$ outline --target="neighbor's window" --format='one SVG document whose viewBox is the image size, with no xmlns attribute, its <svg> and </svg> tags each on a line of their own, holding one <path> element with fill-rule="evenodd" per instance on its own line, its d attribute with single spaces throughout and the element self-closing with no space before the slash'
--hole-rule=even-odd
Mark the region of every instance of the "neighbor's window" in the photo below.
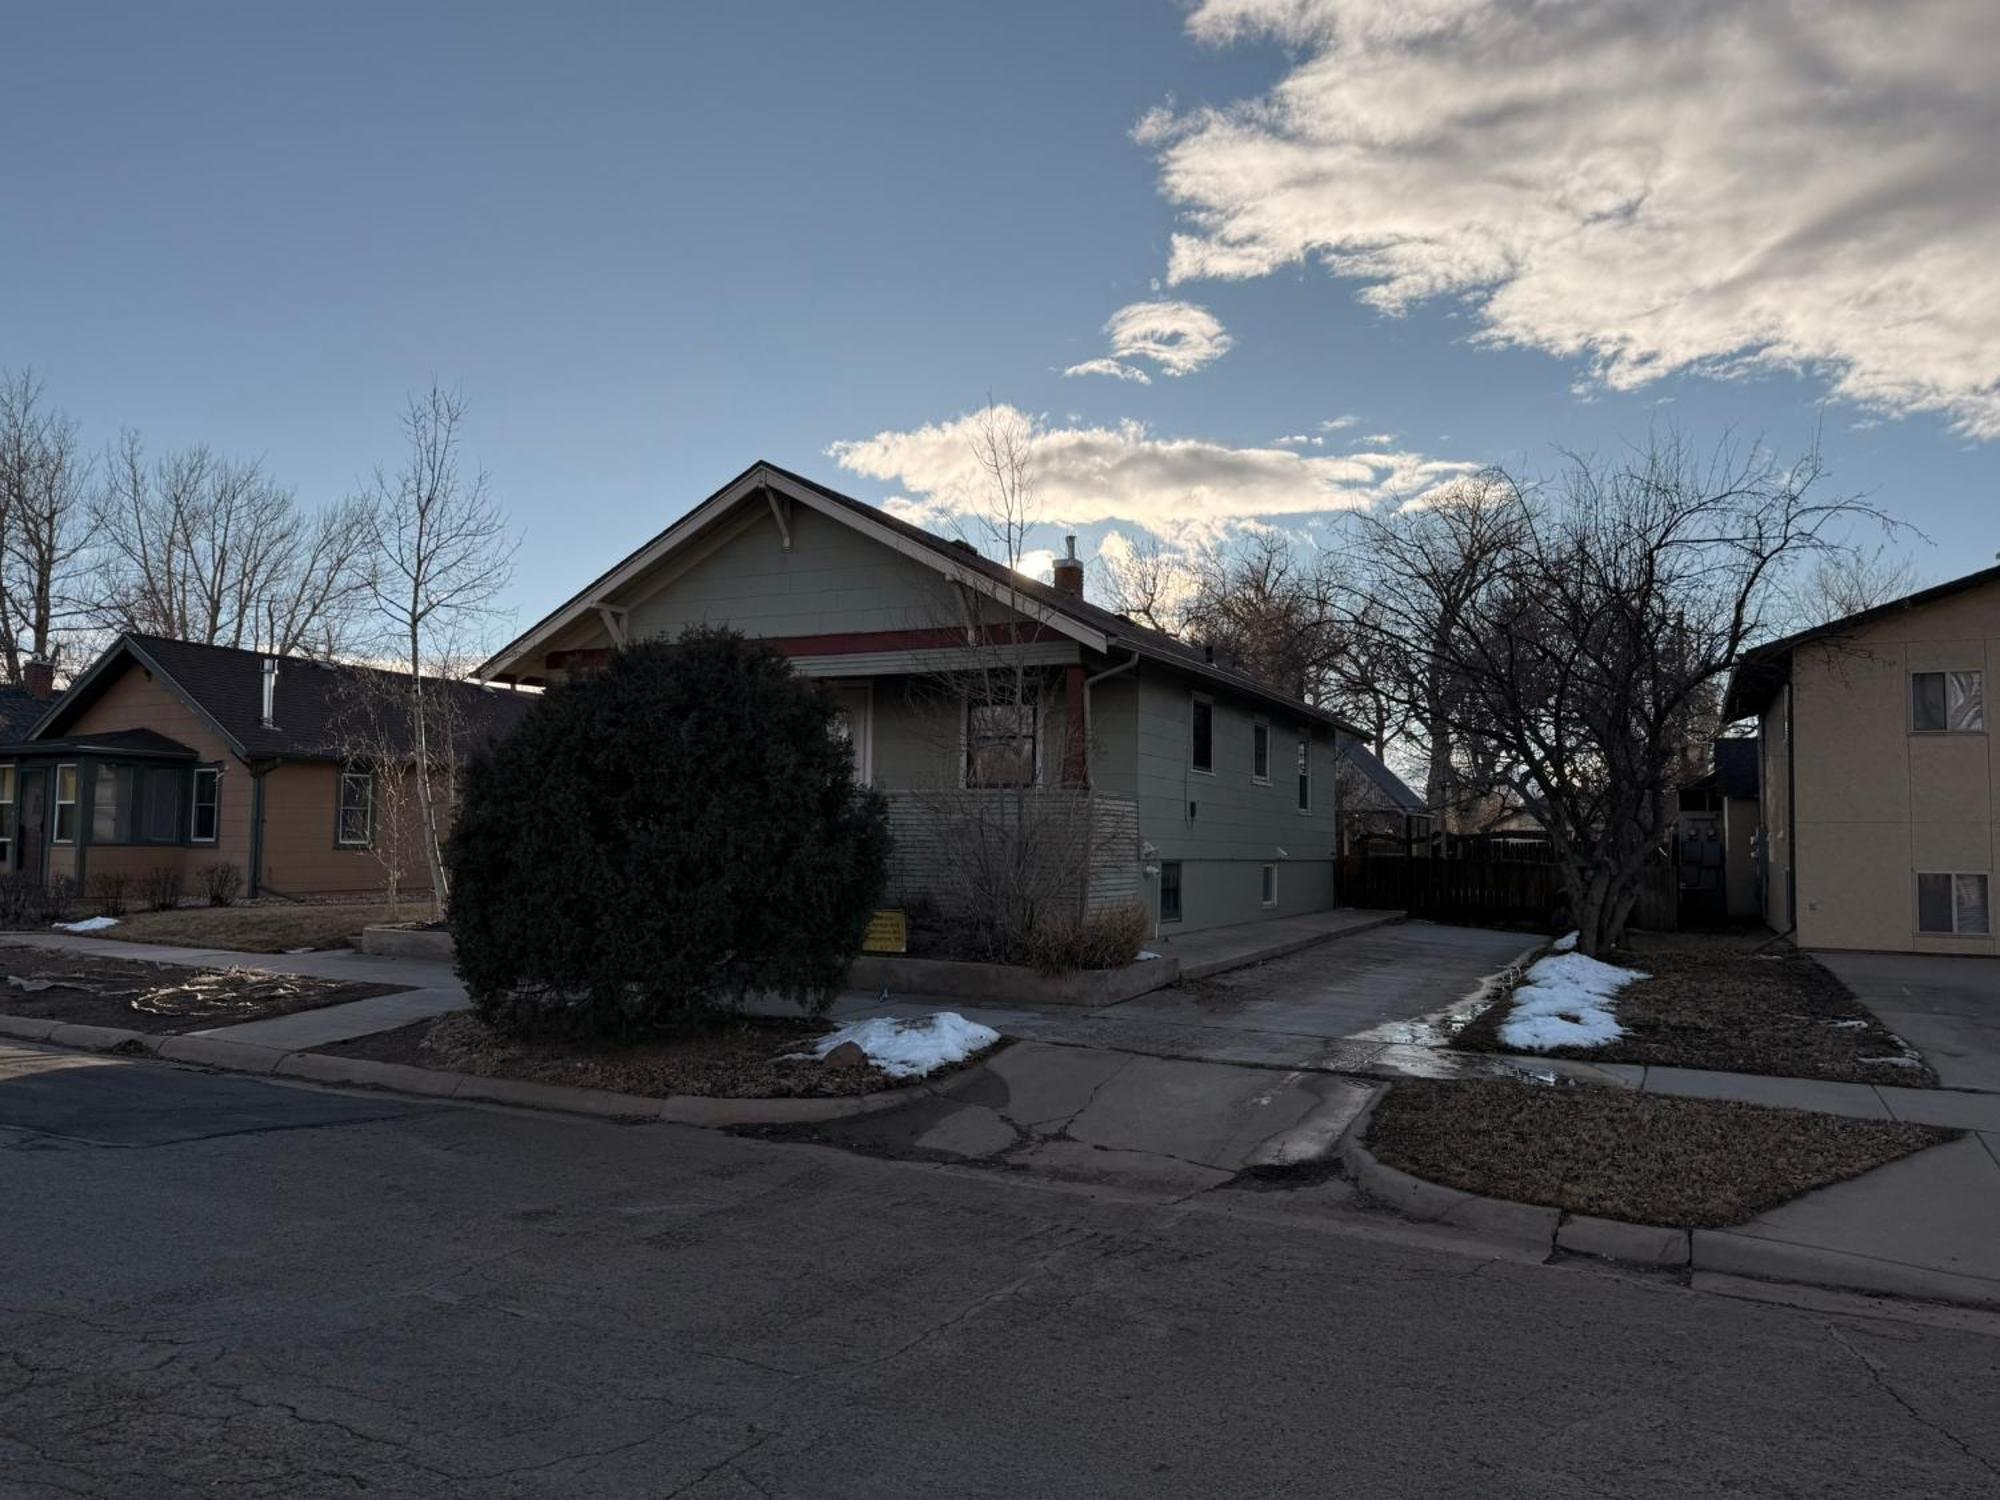
<svg viewBox="0 0 2000 1500">
<path fill-rule="evenodd" d="M 190 828 L 190 837 L 192 842 L 216 842 L 218 835 L 219 811 L 219 787 L 220 769 L 216 767 L 198 767 L 193 771 Z"/>
<path fill-rule="evenodd" d="M 1920 873 L 1918 877 L 1918 926 L 1920 932 L 1944 935 L 1986 935 L 1990 933 L 1989 875 L 1983 873 Z"/>
<path fill-rule="evenodd" d="M 1266 908 L 1275 907 L 1277 903 L 1277 879 L 1275 864 L 1265 864 L 1261 866 L 1260 889 L 1260 903 Z"/>
<path fill-rule="evenodd" d="M 965 778 L 967 787 L 1008 787 L 1033 785 L 1036 778 L 1036 705 L 1032 700 L 1025 702 L 969 703 L 967 709 Z"/>
<path fill-rule="evenodd" d="M 15 822 L 16 802 L 16 767 L 11 765 L 0 766 L 0 871 L 10 869 Z"/>
<path fill-rule="evenodd" d="M 1297 739 L 1296 762 L 1297 786 L 1297 809 L 1302 812 L 1309 812 L 1311 808 L 1311 738 L 1309 733 L 1301 733 Z"/>
<path fill-rule="evenodd" d="M 1160 922 L 1178 922 L 1182 919 L 1181 881 L 1182 867 L 1179 861 L 1163 861 L 1159 867 Z"/>
<path fill-rule="evenodd" d="M 1209 772 L 1213 771 L 1213 702 L 1208 698 L 1196 696 L 1191 699 L 1191 768 L 1198 771 Z"/>
<path fill-rule="evenodd" d="M 1984 730 L 1983 693 L 1983 671 L 1920 672 L 1912 674 L 1912 725 L 1917 732 L 1975 732 Z"/>
<path fill-rule="evenodd" d="M 371 842 L 373 829 L 373 773 L 366 770 L 343 770 L 340 776 L 336 842 L 343 847 L 365 847 Z"/>
<path fill-rule="evenodd" d="M 131 838 L 135 772 L 133 768 L 99 763 L 94 770 L 92 837 L 95 843 L 127 843 Z"/>
<path fill-rule="evenodd" d="M 1252 725 L 1252 780 L 1261 784 L 1268 784 L 1270 779 L 1270 729 L 1267 723 L 1259 721 Z"/>
<path fill-rule="evenodd" d="M 58 844 L 72 844 L 76 841 L 78 822 L 78 779 L 77 768 L 73 763 L 56 767 L 55 811 L 52 841 Z"/>
</svg>

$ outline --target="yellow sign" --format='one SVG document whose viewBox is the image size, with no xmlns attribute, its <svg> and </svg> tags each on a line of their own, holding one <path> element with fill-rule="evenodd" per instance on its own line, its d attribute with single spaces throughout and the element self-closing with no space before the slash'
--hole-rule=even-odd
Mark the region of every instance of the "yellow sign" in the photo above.
<svg viewBox="0 0 2000 1500">
<path fill-rule="evenodd" d="M 904 911 L 886 909 L 875 911 L 865 932 L 862 948 L 865 953 L 905 953 L 907 949 L 907 923 Z"/>
</svg>

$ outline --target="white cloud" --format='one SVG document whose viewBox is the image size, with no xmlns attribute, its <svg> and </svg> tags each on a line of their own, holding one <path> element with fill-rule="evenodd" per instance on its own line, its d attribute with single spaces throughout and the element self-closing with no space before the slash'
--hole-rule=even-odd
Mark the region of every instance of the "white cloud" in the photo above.
<svg viewBox="0 0 2000 1500">
<path fill-rule="evenodd" d="M 1064 377 L 1095 375 L 1106 375 L 1120 380 L 1151 384 L 1151 378 L 1145 371 L 1110 358 L 1095 358 L 1066 368 L 1063 372 Z"/>
<path fill-rule="evenodd" d="M 1296 447 L 1313 446 L 1324 446 L 1324 437 L 1319 435 L 1295 434 L 1290 434 L 1278 437 L 1274 441 L 1280 445 Z"/>
<path fill-rule="evenodd" d="M 1270 95 L 1223 109 L 1150 112 L 1134 136 L 1159 154 L 1162 189 L 1186 214 L 1169 256 L 1169 283 L 1261 276 L 1308 259 L 1365 284 L 1361 299 L 1392 314 L 1434 297 L 1462 298 L 1485 322 L 1482 338 L 1586 360 L 1599 383 L 1626 390 L 1683 368 L 1725 377 L 1773 369 L 1815 370 L 1838 396 L 1892 413 L 1938 411 L 1972 436 L 2000 438 L 2000 88 L 1991 0 L 1690 0 L 1577 0 L 1533 6 L 1493 0 L 1203 0 L 1187 21 L 1195 38 L 1216 43 L 1269 37 L 1297 50 Z"/>
<path fill-rule="evenodd" d="M 1358 424 L 1359 418 L 1352 414 L 1343 414 L 1337 417 L 1320 422 L 1319 426 L 1321 430 L 1326 432 L 1346 430 Z"/>
<path fill-rule="evenodd" d="M 1110 337 L 1113 354 L 1122 359 L 1145 358 L 1170 377 L 1193 373 L 1218 359 L 1232 347 L 1233 340 L 1216 317 L 1198 305 L 1184 301 L 1158 300 L 1129 304 L 1114 313 L 1103 328 Z"/>
<path fill-rule="evenodd" d="M 1199 439 L 1160 436 L 1138 421 L 1108 426 L 1053 426 L 1002 406 L 994 413 L 1003 422 L 1027 424 L 1039 495 L 1047 521 L 1079 526 L 1115 519 L 1137 523 L 1164 535 L 1192 530 L 1201 535 L 1254 518 L 1280 518 L 1405 501 L 1478 466 L 1404 451 L 1335 456 L 1307 455 L 1281 447 L 1241 448 Z M 828 453 L 849 472 L 900 485 L 907 494 L 889 503 L 893 512 L 933 529 L 948 530 L 951 516 L 974 512 L 986 480 L 973 451 L 975 417 L 964 416 L 909 431 L 885 431 L 867 439 L 834 443 Z"/>
</svg>

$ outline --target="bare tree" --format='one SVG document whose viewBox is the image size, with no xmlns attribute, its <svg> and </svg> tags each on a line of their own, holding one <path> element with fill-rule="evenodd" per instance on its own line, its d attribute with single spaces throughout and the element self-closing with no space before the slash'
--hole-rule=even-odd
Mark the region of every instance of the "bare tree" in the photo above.
<svg viewBox="0 0 2000 1500">
<path fill-rule="evenodd" d="M 55 663 L 61 634 L 78 616 L 77 577 L 86 543 L 85 510 L 91 463 L 82 455 L 74 421 L 42 404 L 42 385 L 26 370 L 17 376 L 0 376 L 0 651 L 9 684 L 21 682 L 24 646 L 30 658 Z"/>
<path fill-rule="evenodd" d="M 371 534 L 364 504 L 349 501 L 309 517 L 302 513 L 292 492 L 269 479 L 258 462 L 226 459 L 201 446 L 172 451 L 149 464 L 139 435 L 128 431 L 112 449 L 93 512 L 99 557 L 97 618 L 104 627 L 288 655 L 302 653 L 333 655 L 345 644 L 366 591 L 366 546 Z"/>
<path fill-rule="evenodd" d="M 489 496 L 484 471 L 460 472 L 460 445 L 465 409 L 461 396 L 435 386 L 410 401 L 402 419 L 407 447 L 401 466 L 393 473 L 377 469 L 362 508 L 371 519 L 370 591 L 382 631 L 381 647 L 397 661 L 407 696 L 407 716 L 422 852 L 430 873 L 436 913 L 442 919 L 448 897 L 448 876 L 443 857 L 444 809 L 449 809 L 457 766 L 456 748 L 440 733 L 438 680 L 463 673 L 469 643 L 497 611 L 497 598 L 511 579 L 515 549 L 506 517 Z"/>
<path fill-rule="evenodd" d="M 1178 636 L 1186 625 L 1186 608 L 1194 587 L 1192 571 L 1186 562 L 1165 547 L 1158 536 L 1143 530 L 1135 541 L 1113 534 L 1123 545 L 1114 550 L 1108 543 L 1100 546 L 1096 563 L 1100 578 L 1100 594 L 1108 608 L 1156 631 Z"/>
<path fill-rule="evenodd" d="M 1019 570 L 1029 533 L 1043 518 L 1034 452 L 1035 435 L 1032 420 L 1011 406 L 996 406 L 990 398 L 974 419 L 969 441 L 973 457 L 984 478 L 979 494 L 966 498 L 966 509 L 992 551 L 1011 568 Z"/>
<path fill-rule="evenodd" d="M 1495 473 L 1482 485 L 1478 505 L 1428 527 L 1373 516 L 1362 521 L 1367 553 L 1378 562 L 1362 596 L 1378 629 L 1410 652 L 1411 671 L 1398 677 L 1412 711 L 1431 712 L 1454 741 L 1480 744 L 1550 834 L 1585 953 L 1599 953 L 1621 942 L 1648 862 L 1657 856 L 1692 747 L 1704 745 L 1716 728 L 1722 679 L 1746 644 L 1769 632 L 1787 575 L 1795 566 L 1838 550 L 1835 532 L 1877 512 L 1852 500 L 1817 498 L 1820 469 L 1816 454 L 1787 467 L 1724 445 L 1702 460 L 1682 441 L 1670 440 L 1615 466 L 1577 457 L 1552 486 L 1532 490 Z M 1441 679 L 1452 691 L 1430 697 L 1427 685 Z"/>
<path fill-rule="evenodd" d="M 1853 547 L 1820 557 L 1803 581 L 1796 598 L 1796 626 L 1801 629 L 1830 624 L 1914 592 L 1918 586 L 1916 564 L 1908 557 L 1880 545 L 1868 552 Z"/>
</svg>

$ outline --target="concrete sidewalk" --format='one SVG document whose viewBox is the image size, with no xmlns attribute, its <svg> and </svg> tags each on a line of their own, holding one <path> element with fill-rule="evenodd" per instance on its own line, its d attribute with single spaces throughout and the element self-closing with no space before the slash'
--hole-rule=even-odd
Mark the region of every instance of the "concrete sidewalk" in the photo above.
<svg viewBox="0 0 2000 1500">
<path fill-rule="evenodd" d="M 1287 956 L 1333 938 L 1351 936 L 1405 920 L 1405 913 L 1398 911 L 1343 908 L 1293 918 L 1251 922 L 1164 937 L 1158 944 L 1161 951 L 1179 961 L 1181 980 L 1195 980 Z"/>
</svg>

